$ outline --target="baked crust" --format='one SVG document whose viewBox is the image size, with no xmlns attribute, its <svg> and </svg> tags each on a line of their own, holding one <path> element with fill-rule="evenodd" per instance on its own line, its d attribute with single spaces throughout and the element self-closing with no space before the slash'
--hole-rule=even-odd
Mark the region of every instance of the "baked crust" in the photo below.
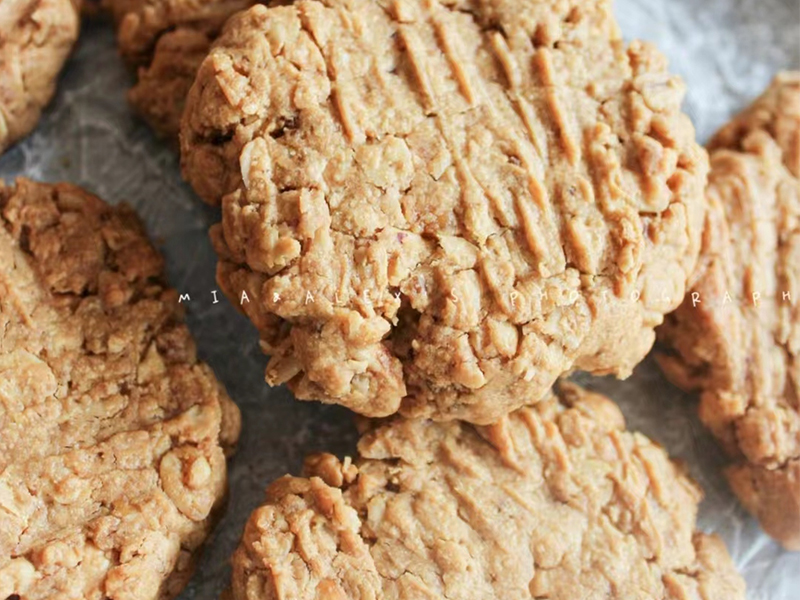
<svg viewBox="0 0 800 600">
<path fill-rule="evenodd" d="M 3 0 L 3 6 L 0 12 L 0 154 L 33 130 L 39 120 L 42 111 L 54 94 L 58 76 L 78 36 L 79 28 L 79 0 Z"/>
<path fill-rule="evenodd" d="M 42 184 L 20 179 L 14 187 L 0 183 L 0 598 L 115 600 L 155 600 L 175 597 L 190 578 L 196 554 L 211 529 L 227 489 L 225 451 L 231 450 L 239 435 L 240 414 L 208 367 L 197 360 L 194 344 L 182 316 L 176 292 L 164 286 L 162 258 L 151 245 L 131 208 L 112 207 L 75 186 Z"/>
<path fill-rule="evenodd" d="M 312 456 L 306 462 L 307 478 L 283 477 L 269 487 L 266 504 L 255 511 L 246 526 L 242 542 L 233 557 L 232 600 L 338 600 L 446 598 L 450 600 L 531 600 L 668 599 L 743 600 L 745 587 L 720 539 L 694 531 L 700 491 L 662 449 L 641 435 L 624 431 L 623 415 L 609 399 L 565 383 L 560 392 L 531 407 L 522 408 L 491 427 L 476 427 L 462 423 L 396 419 L 370 427 L 359 442 L 359 458 L 353 463 L 327 455 Z"/>
<path fill-rule="evenodd" d="M 637 42 L 625 47 L 607 2 L 479 0 L 457 2 L 302 0 L 287 7 L 253 7 L 231 18 L 200 70 L 187 102 L 182 131 L 183 174 L 206 201 L 222 204 L 222 224 L 211 232 L 220 257 L 217 280 L 260 329 L 263 349 L 272 356 L 266 373 L 269 384 L 287 383 L 298 398 L 338 403 L 369 416 L 402 414 L 489 423 L 518 406 L 521 398 L 537 401 L 563 372 L 575 369 L 626 377 L 652 346 L 654 328 L 681 300 L 699 248 L 707 159 L 680 107 L 684 86 L 667 72 L 665 59 L 653 47 Z"/>
<path fill-rule="evenodd" d="M 797 357 L 800 350 L 800 123 L 800 73 L 786 73 L 778 76 L 762 97 L 718 133 L 710 142 L 711 170 L 707 195 L 709 207 L 699 267 L 686 300 L 659 330 L 659 336 L 670 349 L 659 360 L 665 372 L 681 388 L 701 391 L 700 417 L 736 461 L 729 471 L 732 488 L 769 534 L 791 549 L 800 550 L 800 364 Z"/>
</svg>

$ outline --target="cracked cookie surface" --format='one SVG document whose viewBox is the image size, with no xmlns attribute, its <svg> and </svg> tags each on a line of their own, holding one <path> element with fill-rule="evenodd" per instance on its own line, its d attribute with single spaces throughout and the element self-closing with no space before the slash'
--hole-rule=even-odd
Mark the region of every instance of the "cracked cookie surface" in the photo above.
<svg viewBox="0 0 800 600">
<path fill-rule="evenodd" d="M 287 383 L 297 397 L 338 403 L 371 417 L 395 413 L 489 423 L 518 406 L 521 398 L 537 401 L 563 372 L 573 369 L 627 376 L 653 344 L 655 326 L 680 303 L 699 248 L 707 158 L 680 106 L 684 86 L 667 72 L 665 59 L 650 45 L 622 42 L 608 2 L 479 0 L 443 3 L 433 0 L 301 0 L 290 6 L 252 8 L 233 17 L 203 63 L 188 99 L 182 127 L 182 162 L 185 176 L 207 201 L 222 204 L 222 224 L 211 232 L 220 257 L 217 280 L 260 330 L 263 349 L 272 356 L 266 372 L 269 384 Z"/>
<path fill-rule="evenodd" d="M 162 259 L 147 239 L 136 215 L 127 206 L 112 207 L 75 186 L 41 184 L 22 179 L 13 186 L 0 183 L 0 599 L 47 600 L 156 600 L 176 597 L 191 575 L 194 559 L 220 509 L 226 490 L 226 453 L 239 438 L 239 412 L 207 365 L 199 362 L 175 292 L 164 285 Z"/>
<path fill-rule="evenodd" d="M 560 391 L 532 407 L 524 407 L 491 426 L 398 419 L 371 425 L 359 443 L 359 457 L 354 463 L 327 455 L 312 456 L 306 462 L 307 478 L 283 477 L 268 487 L 266 504 L 253 513 L 233 558 L 233 600 L 435 599 L 448 600 L 526 600 L 544 598 L 551 600 L 651 599 L 744 600 L 744 585 L 720 539 L 694 531 L 700 491 L 660 448 L 643 436 L 625 431 L 623 415 L 609 399 L 565 383 Z"/>
<path fill-rule="evenodd" d="M 672 350 L 659 358 L 665 373 L 681 388 L 701 391 L 700 417 L 736 461 L 728 470 L 729 482 L 745 506 L 759 519 L 766 532 L 791 549 L 800 550 L 800 325 L 800 133 L 800 73 L 786 73 L 777 77 L 765 94 L 718 133 L 710 142 L 711 168 L 707 195 L 709 207 L 700 262 L 689 294 L 680 308 L 667 318 L 658 335 Z"/>
<path fill-rule="evenodd" d="M 0 153 L 33 130 L 39 120 L 42 111 L 54 94 L 58 76 L 78 36 L 79 28 L 79 0 L 3 0 L 0 16 Z"/>
</svg>

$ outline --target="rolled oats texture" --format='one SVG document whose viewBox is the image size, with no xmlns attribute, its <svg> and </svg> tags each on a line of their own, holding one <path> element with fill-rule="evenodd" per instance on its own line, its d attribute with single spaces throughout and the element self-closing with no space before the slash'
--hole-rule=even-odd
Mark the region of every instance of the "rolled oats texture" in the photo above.
<svg viewBox="0 0 800 600">
<path fill-rule="evenodd" d="M 325 450 L 341 456 L 355 452 L 355 434 L 348 411 L 293 400 L 286 388 L 268 389 L 262 380 L 266 360 L 258 349 L 252 325 L 225 300 L 214 280 L 215 254 L 208 241 L 207 230 L 218 216 L 201 205 L 180 177 L 174 150 L 163 145 L 130 111 L 125 95 L 134 80 L 122 62 L 109 59 L 116 54 L 116 39 L 109 26 L 88 21 L 73 59 L 69 61 L 52 107 L 45 112 L 37 130 L 0 159 L 0 175 L 7 179 L 23 174 L 50 181 L 66 180 L 81 184 L 111 202 L 129 201 L 142 217 L 148 231 L 165 255 L 170 282 L 182 293 L 188 293 L 187 320 L 197 342 L 199 357 L 208 362 L 243 409 L 245 426 L 238 453 L 230 466 L 231 503 L 182 600 L 217 598 L 230 581 L 229 559 L 238 544 L 247 516 L 264 501 L 264 486 L 288 472 L 299 473 L 305 454 Z M 687 83 L 686 109 L 702 142 L 763 91 L 778 70 L 800 67 L 795 0 L 616 0 L 614 10 L 624 38 L 654 41 L 669 59 L 671 69 Z M 696 418 L 696 399 L 672 387 L 649 359 L 624 384 L 611 379 L 580 378 L 582 382 L 613 397 L 622 409 L 629 427 L 665 445 L 671 456 L 683 460 L 706 494 L 699 508 L 698 528 L 720 533 L 747 582 L 751 600 L 796 600 L 800 579 L 800 556 L 780 550 L 738 503 L 721 474 L 727 459 Z M 211 291 L 217 289 L 220 302 L 215 305 Z"/>
</svg>

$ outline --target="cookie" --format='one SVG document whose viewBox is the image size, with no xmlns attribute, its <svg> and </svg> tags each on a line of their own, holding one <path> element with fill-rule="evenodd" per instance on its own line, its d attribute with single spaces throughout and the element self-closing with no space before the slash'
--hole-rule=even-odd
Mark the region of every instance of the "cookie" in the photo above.
<svg viewBox="0 0 800 600">
<path fill-rule="evenodd" d="M 54 95 L 57 78 L 78 36 L 79 28 L 79 0 L 4 0 L 0 16 L 0 154 L 33 130 L 39 119 L 42 111 Z"/>
<path fill-rule="evenodd" d="M 352 598 L 480 600 L 542 598 L 564 600 L 701 598 L 705 600 L 744 600 L 744 585 L 720 539 L 694 530 L 700 490 L 660 447 L 641 435 L 624 431 L 624 417 L 609 399 L 567 384 L 534 407 L 524 407 L 492 426 L 476 427 L 464 423 L 398 419 L 374 425 L 360 439 L 356 463 L 326 455 L 310 457 L 306 462 L 307 478 L 285 476 L 269 486 L 266 503 L 251 515 L 233 559 L 233 600 Z"/>
<path fill-rule="evenodd" d="M 177 143 L 180 121 L 187 94 L 193 82 L 198 68 L 218 33 L 229 16 L 254 4 L 256 0 L 212 0 L 199 3 L 191 0 L 102 0 L 117 24 L 119 50 L 126 62 L 137 71 L 137 82 L 128 94 L 129 101 L 134 109 L 160 136 Z"/>
<path fill-rule="evenodd" d="M 226 452 L 231 450 L 239 434 L 240 414 L 208 367 L 197 360 L 194 343 L 182 319 L 177 293 L 164 285 L 162 259 L 150 243 L 134 213 L 126 206 L 112 207 L 77 187 L 19 180 L 15 186 L 0 185 L 0 494 L 0 599 L 160 600 L 177 596 L 189 578 L 197 554 L 220 510 L 226 490 Z"/>
<path fill-rule="evenodd" d="M 138 68 L 137 83 L 128 91 L 128 100 L 134 111 L 162 138 L 177 146 L 180 122 L 186 98 L 200 64 L 208 52 L 212 38 L 205 32 L 188 26 L 165 34 L 159 38 L 151 61 L 147 66 Z"/>
<path fill-rule="evenodd" d="M 764 529 L 790 549 L 800 550 L 800 351 L 800 153 L 800 73 L 786 73 L 777 77 L 763 96 L 719 132 L 710 142 L 711 168 L 708 191 L 709 210 L 703 240 L 702 257 L 685 301 L 658 332 L 666 350 L 659 360 L 667 376 L 681 388 L 701 391 L 700 417 L 735 461 L 727 472 L 733 488 L 746 507 L 759 518 Z"/>
<path fill-rule="evenodd" d="M 289 6 L 251 8 L 232 17 L 202 65 L 188 98 L 182 126 L 182 162 L 185 176 L 206 201 L 222 204 L 222 223 L 211 232 L 220 257 L 217 280 L 260 329 L 263 349 L 272 356 L 266 372 L 269 384 L 287 383 L 297 397 L 341 404 L 371 417 L 395 414 L 490 423 L 527 400 L 541 398 L 561 373 L 574 369 L 626 377 L 652 346 L 655 326 L 680 303 L 699 248 L 707 158 L 680 107 L 684 85 L 666 71 L 666 59 L 648 44 L 622 42 L 608 2 L 479 0 L 445 3 L 416 0 L 301 0 Z"/>
</svg>

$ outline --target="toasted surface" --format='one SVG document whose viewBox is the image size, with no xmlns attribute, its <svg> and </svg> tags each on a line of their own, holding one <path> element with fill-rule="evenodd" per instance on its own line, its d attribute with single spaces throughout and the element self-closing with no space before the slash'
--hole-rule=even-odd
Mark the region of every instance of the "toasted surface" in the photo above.
<svg viewBox="0 0 800 600">
<path fill-rule="evenodd" d="M 54 93 L 58 76 L 78 36 L 79 28 L 79 0 L 3 0 L 0 16 L 0 154 L 35 128 L 44 107 L 50 102 Z"/>
<path fill-rule="evenodd" d="M 397 419 L 373 425 L 361 439 L 356 463 L 324 454 L 306 460 L 307 478 L 283 477 L 268 488 L 266 504 L 252 514 L 233 560 L 233 600 L 435 599 L 460 600 L 530 600 L 668 599 L 743 600 L 745 587 L 720 540 L 694 531 L 699 490 L 663 451 L 643 436 L 625 431 L 623 416 L 608 398 L 565 384 L 560 392 L 531 407 L 522 408 L 491 427 L 477 427 L 462 423 Z"/>
<path fill-rule="evenodd" d="M 709 211 L 704 236 L 702 256 L 690 293 L 680 308 L 668 318 L 658 334 L 672 350 L 660 359 L 667 376 L 685 389 L 701 391 L 701 418 L 736 461 L 729 473 L 732 486 L 745 505 L 759 518 L 766 531 L 790 549 L 800 548 L 800 361 L 800 196 L 800 73 L 786 73 L 778 76 L 762 97 L 718 133 L 710 143 L 711 170 L 708 194 Z"/>
<path fill-rule="evenodd" d="M 175 597 L 189 578 L 196 553 L 208 533 L 226 490 L 225 452 L 237 442 L 240 414 L 208 367 L 197 360 L 194 344 L 182 318 L 176 292 L 164 285 L 162 259 L 147 239 L 137 218 L 128 207 L 112 207 L 77 187 L 19 180 L 15 186 L 0 184 L 0 492 L 0 599 L 154 600 Z"/>
<path fill-rule="evenodd" d="M 559 375 L 573 368 L 627 376 L 653 344 L 653 329 L 681 298 L 699 246 L 706 158 L 680 108 L 684 86 L 667 72 L 664 58 L 649 45 L 622 42 L 607 1 L 463 0 L 449 4 L 411 0 L 301 0 L 289 6 L 252 8 L 233 17 L 203 63 L 188 99 L 181 133 L 184 174 L 206 201 L 222 204 L 222 224 L 211 233 L 220 256 L 217 279 L 260 329 L 263 349 L 272 356 L 266 375 L 271 385 L 286 382 L 298 397 L 338 403 L 371 417 L 395 413 L 489 423 L 528 400 L 541 398 Z"/>
</svg>

